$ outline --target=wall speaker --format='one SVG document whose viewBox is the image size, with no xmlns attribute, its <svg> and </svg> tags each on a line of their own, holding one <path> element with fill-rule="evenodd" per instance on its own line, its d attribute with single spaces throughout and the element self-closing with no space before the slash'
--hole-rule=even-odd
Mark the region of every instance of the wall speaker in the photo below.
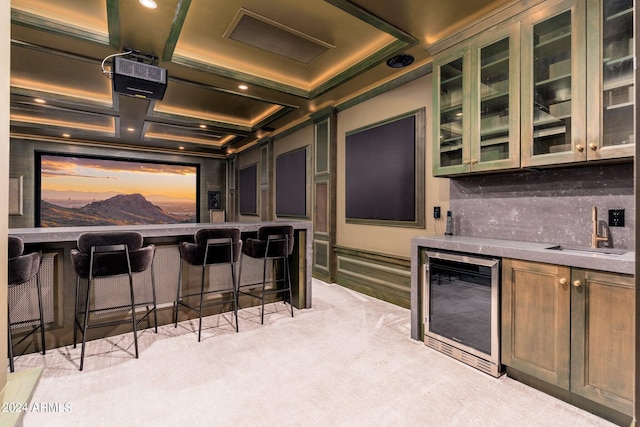
<svg viewBox="0 0 640 427">
<path fill-rule="evenodd" d="M 217 210 L 221 209 L 221 191 L 208 191 L 208 209 L 211 210 Z"/>
</svg>

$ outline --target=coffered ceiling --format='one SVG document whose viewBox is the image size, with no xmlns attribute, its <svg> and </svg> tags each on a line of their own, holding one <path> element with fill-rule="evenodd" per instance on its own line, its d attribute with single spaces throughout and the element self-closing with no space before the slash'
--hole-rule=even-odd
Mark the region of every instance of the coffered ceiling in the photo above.
<svg viewBox="0 0 640 427">
<path fill-rule="evenodd" d="M 430 60 L 429 48 L 483 18 L 512 5 L 514 0 L 459 0 L 451 3 L 434 0 L 224 0 L 156 0 L 156 9 L 147 9 L 135 0 L 11 0 L 12 14 L 11 91 L 11 132 L 13 137 L 137 148 L 221 156 L 247 148 L 262 138 L 273 135 L 308 119 L 310 114 L 329 106 L 334 106 L 403 75 L 427 71 Z M 127 58 L 149 62 L 167 70 L 168 80 L 165 96 L 159 101 L 114 93 L 109 75 L 115 55 L 131 51 Z M 387 67 L 386 60 L 400 53 L 412 54 L 416 61 L 404 68 Z"/>
</svg>

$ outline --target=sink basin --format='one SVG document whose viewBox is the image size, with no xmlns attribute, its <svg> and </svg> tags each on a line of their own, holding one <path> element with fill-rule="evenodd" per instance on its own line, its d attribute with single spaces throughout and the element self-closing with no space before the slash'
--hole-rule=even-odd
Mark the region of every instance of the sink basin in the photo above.
<svg viewBox="0 0 640 427">
<path fill-rule="evenodd" d="M 622 250 L 610 248 L 597 248 L 583 247 L 563 245 L 556 245 L 545 248 L 549 250 L 554 250 L 567 252 L 586 253 L 602 254 L 613 255 L 622 255 L 626 253 L 626 250 Z"/>
</svg>

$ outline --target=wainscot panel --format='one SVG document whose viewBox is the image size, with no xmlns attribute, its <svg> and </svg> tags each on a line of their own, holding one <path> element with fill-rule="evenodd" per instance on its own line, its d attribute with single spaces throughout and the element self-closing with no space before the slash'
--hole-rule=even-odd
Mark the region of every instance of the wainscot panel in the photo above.
<svg viewBox="0 0 640 427">
<path fill-rule="evenodd" d="M 406 258 L 336 246 L 334 249 L 337 256 L 337 268 L 336 283 L 343 286 L 365 294 L 406 308 L 410 308 L 410 288 L 411 284 L 410 265 L 410 260 Z"/>
</svg>

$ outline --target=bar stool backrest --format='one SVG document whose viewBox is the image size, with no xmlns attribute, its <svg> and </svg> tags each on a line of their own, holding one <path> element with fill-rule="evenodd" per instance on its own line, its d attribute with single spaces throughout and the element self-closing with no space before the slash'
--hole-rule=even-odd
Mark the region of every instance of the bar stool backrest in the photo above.
<svg viewBox="0 0 640 427">
<path fill-rule="evenodd" d="M 9 257 L 8 262 L 8 286 L 17 285 L 26 282 L 35 277 L 38 272 L 40 266 L 41 254 L 40 252 L 34 252 L 23 255 L 24 247 L 22 239 L 14 236 L 8 236 L 8 253 Z"/>
<path fill-rule="evenodd" d="M 88 278 L 91 272 L 91 277 L 103 277 L 134 272 L 141 272 L 147 270 L 152 263 L 155 250 L 154 244 L 143 247 L 143 237 L 139 232 L 131 231 L 120 231 L 116 232 L 92 232 L 82 233 L 78 238 L 77 243 L 78 249 L 71 250 L 71 259 L 77 274 L 83 278 Z"/>
<path fill-rule="evenodd" d="M 258 231 L 258 240 L 266 242 L 264 256 L 270 258 L 288 256 L 292 253 L 294 245 L 293 230 L 293 226 L 266 226 L 260 228 Z"/>
<path fill-rule="evenodd" d="M 195 244 L 183 243 L 180 246 L 181 257 L 191 264 L 198 265 L 225 264 L 238 261 L 241 252 L 242 242 L 240 239 L 240 230 L 237 228 L 206 228 L 197 230 L 194 236 Z"/>
</svg>

